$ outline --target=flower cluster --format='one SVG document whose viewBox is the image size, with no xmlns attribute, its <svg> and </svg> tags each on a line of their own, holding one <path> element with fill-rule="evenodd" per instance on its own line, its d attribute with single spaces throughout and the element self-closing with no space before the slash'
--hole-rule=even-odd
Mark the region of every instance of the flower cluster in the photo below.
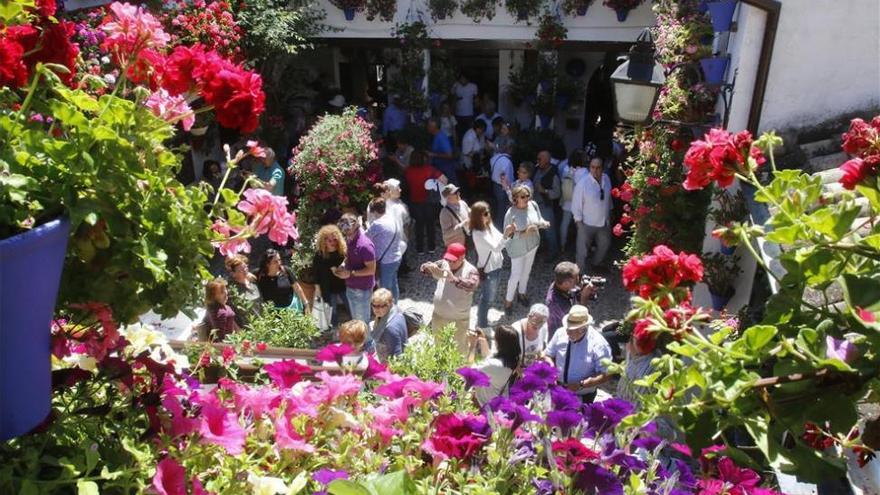
<svg viewBox="0 0 880 495">
<path fill-rule="evenodd" d="M 568 33 L 567 29 L 557 15 L 546 11 L 540 18 L 536 33 L 536 37 L 540 45 L 550 48 L 556 48 L 560 46 L 567 37 Z"/>
<path fill-rule="evenodd" d="M 703 266 L 699 256 L 683 252 L 677 253 L 665 246 L 659 245 L 654 248 L 651 254 L 631 258 L 623 268 L 623 282 L 626 289 L 636 293 L 643 298 L 650 298 L 671 293 L 684 284 L 695 283 L 701 281 L 703 276 Z"/>
<path fill-rule="evenodd" d="M 207 2 L 203 0 L 188 1 L 181 0 L 163 3 L 163 7 L 166 11 L 163 21 L 175 44 L 192 44 L 199 43 L 228 57 L 237 58 L 242 54 L 240 45 L 243 32 L 235 20 L 229 3 L 224 0 Z"/>
<path fill-rule="evenodd" d="M 840 182 L 846 189 L 853 190 L 858 185 L 868 185 L 877 189 L 876 180 L 880 166 L 880 117 L 876 117 L 869 123 L 861 119 L 855 119 L 851 122 L 850 129 L 843 136 L 843 150 L 854 157 L 839 167 L 843 172 Z"/>
<path fill-rule="evenodd" d="M 67 71 L 59 71 L 58 76 L 67 84 L 71 84 L 76 74 L 76 60 L 79 53 L 79 47 L 71 41 L 75 28 L 74 24 L 65 20 L 57 21 L 51 17 L 54 13 L 54 2 L 38 2 L 35 7 L 27 9 L 29 22 L 6 26 L 0 33 L 0 86 L 21 87 L 26 85 L 37 63 L 56 64 L 65 67 Z"/>
<path fill-rule="evenodd" d="M 223 219 L 216 220 L 212 228 L 222 238 L 214 243 L 222 255 L 230 256 L 240 252 L 250 252 L 250 244 L 247 239 L 255 236 L 268 235 L 269 239 L 278 244 L 286 244 L 289 239 L 296 240 L 300 237 L 296 225 L 296 214 L 288 212 L 287 206 L 288 202 L 286 197 L 276 196 L 263 189 L 254 188 L 246 190 L 243 194 L 244 198 L 237 204 L 237 209 L 248 216 L 248 221 L 245 227 L 232 225 Z"/>
<path fill-rule="evenodd" d="M 734 134 L 722 129 L 714 128 L 701 140 L 694 141 L 685 156 L 684 163 L 688 170 L 687 177 L 683 185 L 685 189 L 691 190 L 702 189 L 714 181 L 722 188 L 730 185 L 737 173 L 747 175 L 751 173 L 765 161 L 761 150 L 752 146 L 753 142 L 751 135 L 747 130 Z"/>
</svg>

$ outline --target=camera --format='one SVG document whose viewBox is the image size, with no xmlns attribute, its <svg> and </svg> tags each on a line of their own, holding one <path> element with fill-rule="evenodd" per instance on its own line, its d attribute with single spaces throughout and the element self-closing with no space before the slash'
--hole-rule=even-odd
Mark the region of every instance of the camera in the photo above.
<svg viewBox="0 0 880 495">
<path fill-rule="evenodd" d="M 608 280 L 604 277 L 599 276 L 583 275 L 581 279 L 580 284 L 581 288 L 586 287 L 594 288 L 600 290 L 604 288 Z M 598 292 L 594 292 L 589 299 L 594 301 L 598 299 Z"/>
</svg>

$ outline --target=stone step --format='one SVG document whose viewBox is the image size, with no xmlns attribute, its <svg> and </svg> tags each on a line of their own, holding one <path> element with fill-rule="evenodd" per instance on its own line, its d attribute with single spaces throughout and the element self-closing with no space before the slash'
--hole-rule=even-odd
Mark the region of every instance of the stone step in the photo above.
<svg viewBox="0 0 880 495">
<path fill-rule="evenodd" d="M 838 168 L 833 168 L 826 170 L 822 171 L 812 174 L 821 178 L 822 184 L 827 184 L 839 182 L 843 175 L 843 172 Z"/>
<path fill-rule="evenodd" d="M 833 154 L 814 157 L 809 160 L 809 170 L 814 173 L 837 168 L 848 160 L 848 155 L 843 152 L 833 153 Z"/>
<path fill-rule="evenodd" d="M 834 137 L 816 141 L 800 144 L 799 146 L 807 158 L 811 158 L 834 153 L 840 151 L 840 142 L 838 138 L 832 138 Z"/>
</svg>

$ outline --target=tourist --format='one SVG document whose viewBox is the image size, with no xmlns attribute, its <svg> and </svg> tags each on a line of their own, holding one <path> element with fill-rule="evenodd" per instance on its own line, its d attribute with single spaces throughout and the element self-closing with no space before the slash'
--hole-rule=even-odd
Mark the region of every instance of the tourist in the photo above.
<svg viewBox="0 0 880 495">
<path fill-rule="evenodd" d="M 503 252 L 506 242 L 503 235 L 492 223 L 489 205 L 482 200 L 473 205 L 470 212 L 469 225 L 477 255 L 477 267 L 480 279 L 480 283 L 477 295 L 477 328 L 485 328 L 489 327 L 488 316 L 488 311 L 495 297 L 500 279 L 503 262 Z"/>
<path fill-rule="evenodd" d="M 512 201 L 512 189 L 518 186 L 526 186 L 533 195 L 534 193 L 534 184 L 531 179 L 534 168 L 533 164 L 530 162 L 521 162 L 517 168 L 516 175 L 516 180 L 511 184 L 506 187 L 506 191 L 509 201 Z"/>
<path fill-rule="evenodd" d="M 507 210 L 510 204 L 506 191 L 506 184 L 512 182 L 514 170 L 511 155 L 514 144 L 513 140 L 507 137 L 499 136 L 495 142 L 495 152 L 490 161 L 491 178 L 494 203 L 492 206 L 496 215 L 494 219 L 495 224 L 499 231 L 503 229 L 502 222 L 504 214 Z"/>
<path fill-rule="evenodd" d="M 407 243 L 406 231 L 410 223 L 410 214 L 406 204 L 401 201 L 401 184 L 398 179 L 390 178 L 381 183 L 376 185 L 376 190 L 385 201 L 386 205 L 386 214 L 393 218 L 401 230 L 402 238 Z"/>
<path fill-rule="evenodd" d="M 334 275 L 346 282 L 346 296 L 349 307 L 351 318 L 365 322 L 370 321 L 370 298 L 375 282 L 375 274 L 377 267 L 375 247 L 371 239 L 361 231 L 360 223 L 357 217 L 350 213 L 345 213 L 337 224 L 346 239 L 346 258 L 343 266 L 330 268 Z"/>
<path fill-rule="evenodd" d="M 467 225 L 469 220 L 470 210 L 466 202 L 461 199 L 460 194 L 460 188 L 453 184 L 447 184 L 442 190 L 441 195 L 446 204 L 440 209 L 439 219 L 444 245 L 448 246 L 454 243 L 466 245 L 467 233 Z"/>
<path fill-rule="evenodd" d="M 560 251 L 566 251 L 572 217 L 572 206 L 573 192 L 577 183 L 581 180 L 588 174 L 588 170 L 586 166 L 586 154 L 584 150 L 576 149 L 571 152 L 568 159 L 560 163 L 558 168 L 559 172 L 561 188 L 561 195 L 560 199 L 562 212 L 562 216 L 560 226 Z"/>
<path fill-rule="evenodd" d="M 384 112 L 382 126 L 382 135 L 385 136 L 399 131 L 405 127 L 409 119 L 408 114 L 397 105 L 397 95 L 391 95 L 388 99 L 389 103 Z"/>
<path fill-rule="evenodd" d="M 476 172 L 478 172 L 482 169 L 483 157 L 487 150 L 487 145 L 485 135 L 487 127 L 484 121 L 477 120 L 474 124 L 473 128 L 469 129 L 463 136 L 461 148 L 461 162 L 464 169 Z"/>
<path fill-rule="evenodd" d="M 367 355 L 371 348 L 368 340 L 369 329 L 367 323 L 358 319 L 354 319 L 341 324 L 339 328 L 339 343 L 350 347 L 351 351 L 341 359 L 341 365 L 346 368 L 356 370 L 366 370 L 369 365 L 369 361 Z M 328 363 L 329 367 L 333 367 L 338 366 L 337 363 Z"/>
<path fill-rule="evenodd" d="M 457 122 L 455 117 L 453 114 L 449 103 L 442 103 L 439 114 L 441 130 L 451 139 L 454 147 L 459 143 L 459 137 L 456 130 Z"/>
<path fill-rule="evenodd" d="M 209 340 L 216 341 L 222 341 L 228 335 L 240 329 L 236 321 L 236 312 L 227 304 L 228 300 L 227 282 L 220 278 L 207 282 L 205 292 L 205 303 L 206 311 L 204 319 L 209 334 Z"/>
<path fill-rule="evenodd" d="M 495 119 L 501 118 L 503 122 L 503 117 L 498 113 L 496 111 L 496 105 L 492 100 L 486 97 L 483 104 L 483 112 L 477 116 L 474 125 L 482 121 L 485 125 L 485 138 L 491 141 L 495 135 L 492 124 Z"/>
<path fill-rule="evenodd" d="M 460 73 L 458 79 L 452 88 L 452 94 L 455 98 L 454 105 L 454 113 L 457 123 L 457 137 L 460 139 L 466 131 L 472 127 L 474 119 L 474 105 L 475 99 L 478 93 L 478 88 L 476 84 L 470 82 L 466 74 Z"/>
<path fill-rule="evenodd" d="M 310 314 L 310 304 L 306 299 L 298 283 L 295 275 L 291 269 L 283 265 L 279 252 L 270 248 L 265 251 L 261 259 L 257 274 L 257 285 L 263 302 L 273 304 L 276 308 L 290 309 L 301 313 Z"/>
<path fill-rule="evenodd" d="M 495 353 L 492 357 L 488 357 L 473 367 L 490 378 L 490 385 L 486 387 L 475 387 L 473 393 L 480 406 L 483 406 L 496 397 L 506 395 L 521 361 L 521 355 L 520 340 L 516 331 L 511 326 L 497 326 L 494 331 Z M 470 344 L 469 361 L 473 361 L 475 351 L 479 349 L 483 356 L 488 356 L 490 351 L 487 339 L 481 332 L 470 332 L 469 337 Z"/>
<path fill-rule="evenodd" d="M 315 245 L 316 249 L 312 261 L 312 273 L 315 279 L 323 301 L 332 307 L 331 325 L 336 326 L 339 322 L 339 306 L 348 306 L 346 295 L 346 286 L 344 281 L 334 275 L 333 268 L 338 267 L 345 261 L 347 245 L 341 230 L 334 224 L 322 226 L 316 236 Z"/>
<path fill-rule="evenodd" d="M 537 303 L 532 305 L 526 318 L 521 319 L 511 325 L 516 331 L 519 337 L 520 347 L 522 352 L 521 367 L 524 368 L 543 358 L 543 354 L 549 339 L 549 333 L 547 323 L 549 312 L 548 308 L 543 304 Z"/>
<path fill-rule="evenodd" d="M 576 262 L 581 269 L 589 273 L 603 262 L 611 242 L 611 232 L 609 222 L 609 216 L 612 205 L 610 179 L 603 171 L 603 163 L 601 158 L 596 157 L 591 160 L 588 173 L 575 187 L 572 200 L 572 214 L 577 226 Z M 587 263 L 587 255 L 595 239 L 596 249 L 589 265 Z"/>
<path fill-rule="evenodd" d="M 267 190 L 276 196 L 284 196 L 284 171 L 277 162 L 275 153 L 270 147 L 265 147 L 265 157 L 262 158 L 261 166 L 256 166 L 255 175 L 259 180 L 262 188 Z"/>
<path fill-rule="evenodd" d="M 545 303 L 549 309 L 548 324 L 549 331 L 552 336 L 557 329 L 561 327 L 563 318 L 573 306 L 578 305 L 586 306 L 596 289 L 590 286 L 582 287 L 580 277 L 580 269 L 575 263 L 564 261 L 557 264 L 554 270 L 554 280 L 548 289 L 545 299 Z"/>
<path fill-rule="evenodd" d="M 431 160 L 434 167 L 442 172 L 447 178 L 450 183 L 457 184 L 458 180 L 456 171 L 457 165 L 455 159 L 454 150 L 451 139 L 441 130 L 439 120 L 434 117 L 427 119 L 426 127 L 429 133 L 432 137 L 432 142 L 430 150 L 425 153 Z"/>
<path fill-rule="evenodd" d="M 436 228 L 437 210 L 440 204 L 430 199 L 425 185 L 428 180 L 436 180 L 443 184 L 447 184 L 447 178 L 439 170 L 428 164 L 425 154 L 419 150 L 412 154 L 410 167 L 405 170 L 405 176 L 409 191 L 409 196 L 415 230 L 416 249 L 419 254 L 424 254 L 426 244 L 430 253 L 434 253 L 436 246 Z"/>
<path fill-rule="evenodd" d="M 406 246 L 401 225 L 395 217 L 387 213 L 386 199 L 382 198 L 374 198 L 369 205 L 369 210 L 373 215 L 375 219 L 367 230 L 366 235 L 372 242 L 377 256 L 379 285 L 384 288 L 390 290 L 396 302 L 399 298 L 398 272 Z"/>
<path fill-rule="evenodd" d="M 424 263 L 419 270 L 423 273 L 432 276 L 437 282 L 433 300 L 433 311 L 431 325 L 435 333 L 448 324 L 453 324 L 456 329 L 454 337 L 459 351 L 465 356 L 468 351 L 468 342 L 467 333 L 470 328 L 470 310 L 473 300 L 473 295 L 479 283 L 479 276 L 476 268 L 465 259 L 466 249 L 463 244 L 451 244 L 447 248 L 442 260 Z"/>
<path fill-rule="evenodd" d="M 398 169 L 405 172 L 405 171 L 409 166 L 414 147 L 409 144 L 407 133 L 400 133 L 389 139 L 389 141 L 393 140 L 395 145 L 387 157 L 389 161 L 396 165 Z"/>
<path fill-rule="evenodd" d="M 510 137 L 510 124 L 502 117 L 500 116 L 493 119 L 491 125 L 493 137 L 490 141 L 496 146 L 498 137 L 502 136 L 506 137 Z"/>
<path fill-rule="evenodd" d="M 516 294 L 518 301 L 526 307 L 530 304 L 527 295 L 527 286 L 535 256 L 540 243 L 539 231 L 550 225 L 544 220 L 537 206 L 531 199 L 531 194 L 528 188 L 524 186 L 519 186 L 512 191 L 514 202 L 505 215 L 503 223 L 505 225 L 504 234 L 505 238 L 509 239 L 506 248 L 511 259 L 511 272 L 505 299 L 505 315 L 511 315 L 514 295 Z"/>
<path fill-rule="evenodd" d="M 247 257 L 238 254 L 226 259 L 224 264 L 229 277 L 230 288 L 233 293 L 231 304 L 236 314 L 236 321 L 240 327 L 245 326 L 251 317 L 260 314 L 261 300 L 259 290 L 256 283 L 256 277 L 249 270 Z"/>
<path fill-rule="evenodd" d="M 595 399 L 597 386 L 610 379 L 602 360 L 611 358 L 611 348 L 599 332 L 591 326 L 593 319 L 586 307 L 581 305 L 575 305 L 563 319 L 562 326 L 563 331 L 556 331 L 547 346 L 546 361 L 555 366 L 559 374 L 559 383 L 582 398 L 583 402 L 590 403 Z"/>
<path fill-rule="evenodd" d="M 547 254 L 551 259 L 556 257 L 559 251 L 558 244 L 558 233 L 556 229 L 556 217 L 555 213 L 556 205 L 561 195 L 561 185 L 556 166 L 551 163 L 550 151 L 544 150 L 537 154 L 537 167 L 533 177 L 535 194 L 534 198 L 540 210 L 541 215 L 548 223 L 548 227 L 541 232 L 541 237 L 547 249 Z"/>
<path fill-rule="evenodd" d="M 407 342 L 408 336 L 407 324 L 403 314 L 394 303 L 393 295 L 388 289 L 380 288 L 373 293 L 371 300 L 371 306 L 375 317 L 370 326 L 370 334 L 375 346 L 377 358 L 382 362 L 386 362 L 391 357 L 401 354 Z"/>
</svg>

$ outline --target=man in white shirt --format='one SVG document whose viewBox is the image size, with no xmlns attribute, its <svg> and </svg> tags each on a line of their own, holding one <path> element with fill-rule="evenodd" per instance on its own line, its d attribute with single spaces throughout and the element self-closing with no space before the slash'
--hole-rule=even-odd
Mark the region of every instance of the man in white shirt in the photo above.
<svg viewBox="0 0 880 495">
<path fill-rule="evenodd" d="M 592 269 L 601 264 L 604 260 L 611 242 L 611 233 L 609 223 L 610 211 L 612 206 L 611 195 L 611 183 L 609 177 L 603 173 L 603 164 L 602 159 L 597 157 L 590 161 L 589 174 L 576 184 L 573 194 L 572 203 L 572 214 L 577 227 L 576 261 L 583 273 L 592 273 Z M 587 265 L 587 255 L 595 239 L 597 247 L 591 262 Z"/>
<path fill-rule="evenodd" d="M 482 161 L 482 155 L 486 149 L 486 142 L 485 133 L 487 128 L 485 123 L 480 120 L 476 120 L 472 128 L 465 133 L 462 141 L 461 158 L 463 167 L 467 170 L 472 170 L 475 168 L 479 168 Z"/>
<path fill-rule="evenodd" d="M 453 85 L 452 92 L 455 97 L 454 107 L 457 124 L 457 136 L 460 142 L 465 132 L 472 127 L 474 119 L 474 100 L 478 93 L 478 89 L 477 85 L 470 81 L 464 73 L 460 73 L 457 82 Z"/>
<path fill-rule="evenodd" d="M 484 97 L 483 112 L 476 117 L 476 121 L 483 121 L 486 125 L 485 138 L 491 141 L 494 139 L 494 129 L 492 124 L 495 118 L 502 117 L 498 112 L 497 114 L 495 103 L 490 99 Z"/>
<path fill-rule="evenodd" d="M 511 156 L 513 150 L 514 142 L 511 138 L 504 136 L 499 136 L 496 140 L 496 149 L 495 153 L 490 160 L 490 165 L 493 195 L 494 200 L 493 209 L 493 222 L 499 230 L 503 230 L 502 223 L 505 215 L 509 206 L 509 200 L 504 185 L 512 183 L 515 176 Z"/>
</svg>

